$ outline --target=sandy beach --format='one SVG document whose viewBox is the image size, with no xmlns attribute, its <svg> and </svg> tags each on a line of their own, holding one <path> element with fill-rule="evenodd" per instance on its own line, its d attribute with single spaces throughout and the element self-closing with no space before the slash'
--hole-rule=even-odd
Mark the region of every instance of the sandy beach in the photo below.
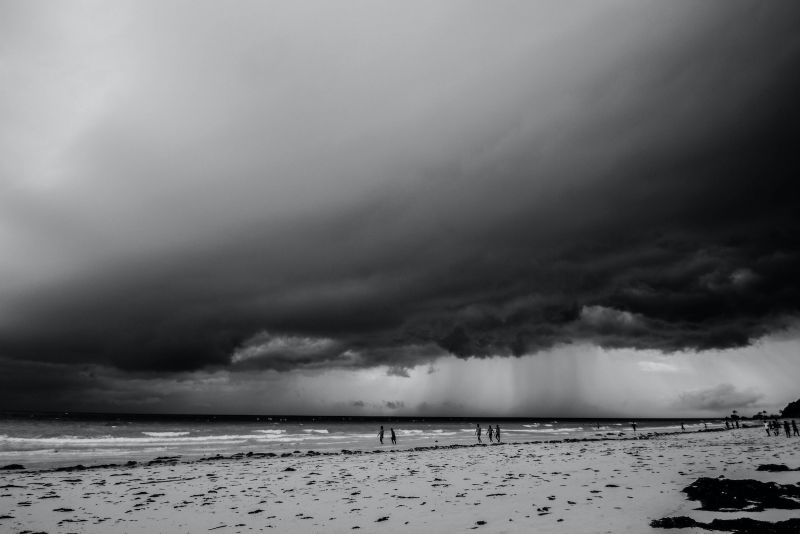
<svg viewBox="0 0 800 534">
<path fill-rule="evenodd" d="M 518 443 L 485 446 L 412 450 L 400 448 L 344 454 L 287 453 L 273 457 L 255 453 L 185 462 L 171 457 L 135 465 L 54 471 L 5 470 L 0 475 L 0 529 L 4 532 L 256 532 L 269 529 L 279 532 L 459 532 L 474 529 L 484 532 L 568 532 L 572 533 L 667 532 L 649 525 L 654 519 L 684 515 L 706 523 L 714 518 L 750 517 L 774 522 L 800 517 L 800 510 L 767 509 L 762 512 L 704 512 L 680 490 L 701 477 L 760 480 L 792 485 L 800 481 L 800 471 L 770 472 L 756 470 L 760 464 L 784 464 L 791 468 L 800 467 L 800 438 L 767 437 L 759 427 L 725 432 L 704 432 L 651 436 L 646 439 Z M 696 526 L 679 532 L 704 532 Z"/>
</svg>

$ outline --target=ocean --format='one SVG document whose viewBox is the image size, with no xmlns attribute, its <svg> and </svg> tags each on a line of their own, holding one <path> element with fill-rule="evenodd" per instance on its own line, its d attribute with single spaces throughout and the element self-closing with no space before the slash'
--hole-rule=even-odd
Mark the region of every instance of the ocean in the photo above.
<svg viewBox="0 0 800 534">
<path fill-rule="evenodd" d="M 29 468 L 50 468 L 79 464 L 86 465 L 146 461 L 161 456 L 178 456 L 186 460 L 219 454 L 226 455 L 242 452 L 275 452 L 348 450 L 400 449 L 424 446 L 476 443 L 475 430 L 478 422 L 483 429 L 483 441 L 488 442 L 485 428 L 488 424 L 500 426 L 502 442 L 544 441 L 571 438 L 616 438 L 633 436 L 630 419 L 619 419 L 399 418 L 187 415 L 82 414 L 60 413 L 0 413 L 0 466 L 17 463 Z M 684 422 L 687 431 L 725 426 L 721 420 L 636 419 L 637 432 L 677 432 Z M 384 444 L 380 444 L 377 436 L 380 425 L 385 427 Z M 389 428 L 395 428 L 398 445 L 392 446 Z"/>
</svg>

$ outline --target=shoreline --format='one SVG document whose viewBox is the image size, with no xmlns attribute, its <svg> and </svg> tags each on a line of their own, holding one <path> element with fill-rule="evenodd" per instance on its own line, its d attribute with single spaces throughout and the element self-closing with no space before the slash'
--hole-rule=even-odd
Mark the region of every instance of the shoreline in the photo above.
<svg viewBox="0 0 800 534">
<path fill-rule="evenodd" d="M 532 441 L 517 441 L 465 444 L 457 443 L 446 445 L 416 446 L 409 448 L 391 448 L 369 449 L 365 448 L 343 449 L 338 451 L 306 449 L 280 453 L 276 452 L 239 452 L 228 455 L 217 454 L 213 456 L 202 456 L 186 459 L 184 455 L 158 456 L 150 460 L 128 460 L 122 463 L 88 464 L 90 465 L 78 464 L 44 468 L 27 468 L 22 464 L 7 464 L 0 467 L 0 473 L 12 471 L 35 473 L 40 472 L 67 472 L 117 468 L 127 468 L 145 465 L 155 465 L 165 463 L 191 463 L 248 458 L 258 459 L 315 456 L 330 456 L 414 452 L 481 447 L 490 447 L 510 445 L 524 445 L 615 441 L 639 441 L 668 436 L 718 432 L 729 432 L 735 429 L 711 428 L 674 432 L 649 432 L 629 437 L 625 432 L 618 433 L 616 437 L 595 437 L 548 439 Z M 739 430 L 756 428 L 748 425 L 743 425 Z"/>
</svg>

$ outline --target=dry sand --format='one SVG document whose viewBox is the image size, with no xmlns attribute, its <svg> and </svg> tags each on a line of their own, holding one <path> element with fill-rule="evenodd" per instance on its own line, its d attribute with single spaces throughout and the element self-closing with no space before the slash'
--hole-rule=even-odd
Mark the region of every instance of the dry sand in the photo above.
<svg viewBox="0 0 800 534">
<path fill-rule="evenodd" d="M 759 517 L 773 521 L 800 516 L 800 511 L 774 510 L 756 514 L 694 511 L 698 504 L 687 500 L 680 490 L 701 476 L 756 479 L 792 483 L 800 482 L 800 471 L 773 473 L 755 471 L 760 463 L 781 463 L 800 468 L 800 438 L 768 438 L 760 428 L 722 432 L 705 432 L 655 436 L 650 439 L 568 442 L 508 443 L 502 445 L 416 451 L 403 450 L 347 455 L 295 455 L 274 458 L 246 456 L 183 463 L 166 461 L 132 467 L 115 467 L 66 472 L 0 471 L 0 532 L 221 532 L 369 532 L 542 532 L 584 533 L 707 532 L 696 528 L 673 531 L 650 528 L 649 521 L 667 516 L 687 515 L 707 522 L 712 517 Z"/>
</svg>

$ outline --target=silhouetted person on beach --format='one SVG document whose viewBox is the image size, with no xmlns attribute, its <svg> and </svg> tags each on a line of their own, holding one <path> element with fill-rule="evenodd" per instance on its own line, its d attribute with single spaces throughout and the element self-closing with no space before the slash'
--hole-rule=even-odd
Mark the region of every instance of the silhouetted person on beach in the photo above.
<svg viewBox="0 0 800 534">
<path fill-rule="evenodd" d="M 785 433 L 787 438 L 790 437 L 791 437 L 790 425 L 788 421 L 786 419 L 783 424 Z"/>
<path fill-rule="evenodd" d="M 793 431 L 793 435 L 796 436 L 800 436 L 800 432 L 798 432 L 798 427 L 795 421 L 796 420 L 792 420 L 791 424 Z"/>
<path fill-rule="evenodd" d="M 704 424 L 704 430 L 708 430 L 708 427 L 706 422 L 702 423 Z"/>
<path fill-rule="evenodd" d="M 685 432 L 685 427 L 683 422 L 681 422 L 681 426 L 682 432 Z"/>
<path fill-rule="evenodd" d="M 392 444 L 396 445 L 396 435 L 394 430 L 392 429 L 394 428 L 390 428 L 391 438 L 391 440 Z"/>
<path fill-rule="evenodd" d="M 631 425 L 634 433 L 635 432 L 637 431 L 637 426 L 636 422 L 632 422 Z"/>
<path fill-rule="evenodd" d="M 729 424 L 728 419 L 726 416 L 725 421 L 724 419 L 726 429 L 730 429 L 730 425 Z"/>
<path fill-rule="evenodd" d="M 770 427 L 770 426 L 769 422 L 765 421 L 764 423 L 764 427 L 766 432 L 768 436 L 771 436 Z"/>
<path fill-rule="evenodd" d="M 738 430 L 740 428 L 740 424 L 738 419 L 737 419 L 733 422 L 735 422 L 735 426 Z"/>
<path fill-rule="evenodd" d="M 490 443 L 493 442 L 493 427 L 490 425 L 488 425 L 488 429 L 487 432 Z"/>
<path fill-rule="evenodd" d="M 476 424 L 476 434 L 478 443 L 482 443 L 481 436 L 482 432 L 481 428 L 479 424 Z"/>
<path fill-rule="evenodd" d="M 380 429 L 378 435 L 379 440 L 381 444 L 383 444 L 384 432 L 384 428 L 381 424 Z"/>
<path fill-rule="evenodd" d="M 500 429 L 499 425 L 496 425 L 495 428 L 495 436 L 496 440 L 499 444 L 500 440 Z M 797 431 L 797 427 L 795 425 L 795 431 Z"/>
</svg>

